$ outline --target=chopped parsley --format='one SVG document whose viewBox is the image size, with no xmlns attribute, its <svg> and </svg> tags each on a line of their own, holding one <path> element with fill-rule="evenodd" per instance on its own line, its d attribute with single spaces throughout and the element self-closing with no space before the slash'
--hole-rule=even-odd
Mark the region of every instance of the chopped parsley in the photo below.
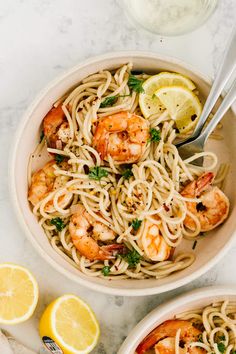
<svg viewBox="0 0 236 354">
<path fill-rule="evenodd" d="M 225 341 L 226 337 L 225 339 L 225 335 L 220 335 L 222 336 L 218 336 L 218 339 L 221 341 Z"/>
<path fill-rule="evenodd" d="M 62 231 L 62 230 L 65 226 L 64 222 L 63 221 L 60 217 L 57 217 L 52 219 L 51 218 L 50 223 L 55 226 L 56 226 L 57 231 Z"/>
<path fill-rule="evenodd" d="M 111 96 L 107 97 L 101 102 L 100 107 L 101 108 L 109 107 L 114 105 L 117 101 L 119 97 L 126 97 L 131 95 L 129 94 L 127 95 L 119 95 Z"/>
<path fill-rule="evenodd" d="M 197 244 L 197 240 L 195 240 L 192 247 L 193 251 L 195 249 Z"/>
<path fill-rule="evenodd" d="M 128 81 L 128 85 L 130 89 L 139 93 L 143 93 L 144 91 L 143 87 L 142 86 L 144 81 L 143 79 L 139 79 L 135 76 L 131 74 L 130 75 Z"/>
<path fill-rule="evenodd" d="M 199 334 L 198 337 L 198 341 L 202 343 L 203 343 L 203 338 L 202 334 Z"/>
<path fill-rule="evenodd" d="M 42 129 L 40 136 L 39 144 L 40 143 L 41 143 L 44 137 L 44 131 Z"/>
<path fill-rule="evenodd" d="M 127 253 L 126 254 L 122 254 L 121 257 L 125 259 L 125 260 L 129 265 L 130 268 L 134 267 L 139 263 L 141 259 L 141 255 L 134 249 L 132 250 L 131 250 Z"/>
<path fill-rule="evenodd" d="M 108 175 L 108 171 L 98 166 L 92 168 L 90 168 L 89 173 L 88 175 L 90 179 L 92 179 L 100 181 L 102 177 L 107 177 Z"/>
<path fill-rule="evenodd" d="M 137 219 L 137 218 L 133 220 L 131 224 L 134 230 L 137 231 L 141 225 L 142 221 Z"/>
<path fill-rule="evenodd" d="M 158 130 L 154 128 L 151 128 L 149 131 L 150 136 L 149 141 L 150 142 L 159 142 L 161 139 L 161 133 L 159 129 Z"/>
<path fill-rule="evenodd" d="M 56 164 L 59 164 L 64 161 L 65 157 L 65 156 L 58 154 L 56 154 L 55 157 Z"/>
<path fill-rule="evenodd" d="M 132 95 L 131 94 L 127 94 L 125 95 L 119 95 L 117 96 L 122 98 L 124 97 L 128 97 Z"/>
<path fill-rule="evenodd" d="M 123 175 L 124 179 L 129 179 L 132 175 L 133 177 L 133 173 L 131 169 L 130 168 L 126 168 L 122 173 L 122 177 Z"/>
<path fill-rule="evenodd" d="M 221 353 L 224 353 L 226 349 L 225 344 L 223 342 L 219 342 L 217 345 L 218 349 Z"/>
<path fill-rule="evenodd" d="M 108 276 L 110 272 L 111 267 L 109 266 L 104 266 L 101 271 L 104 276 Z"/>
<path fill-rule="evenodd" d="M 113 105 L 113 104 L 117 102 L 118 98 L 118 95 L 114 96 L 111 96 L 107 97 L 101 102 L 100 107 L 101 108 L 109 107 Z"/>
</svg>

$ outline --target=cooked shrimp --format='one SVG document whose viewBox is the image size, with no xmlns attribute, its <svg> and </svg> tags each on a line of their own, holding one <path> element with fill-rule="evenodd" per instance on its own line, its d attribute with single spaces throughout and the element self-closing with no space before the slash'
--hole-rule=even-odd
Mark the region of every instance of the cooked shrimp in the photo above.
<svg viewBox="0 0 236 354">
<path fill-rule="evenodd" d="M 166 242 L 160 232 L 160 230 L 157 224 L 154 224 L 147 220 L 146 219 L 144 229 L 140 230 L 139 233 L 143 232 L 140 236 L 141 243 L 140 245 L 141 247 L 144 251 L 147 257 L 154 261 L 162 261 L 166 260 L 170 257 L 172 248 Z"/>
<path fill-rule="evenodd" d="M 47 114 L 44 118 L 43 123 L 43 129 L 45 137 L 46 137 L 47 145 L 52 148 L 62 149 L 64 144 L 68 143 L 69 139 L 70 133 L 69 125 L 61 105 L 52 108 Z"/>
<path fill-rule="evenodd" d="M 226 195 L 216 186 L 211 186 L 211 183 L 214 177 L 214 173 L 208 172 L 199 177 L 198 179 L 191 182 L 185 187 L 181 193 L 183 197 L 192 198 L 200 198 L 200 203 L 190 202 L 186 202 L 188 210 L 197 217 L 200 223 L 201 227 L 201 231 L 209 231 L 215 228 L 223 222 L 227 218 L 229 211 L 229 201 Z M 184 223 L 189 229 L 194 230 L 195 228 L 195 223 L 190 215 L 186 215 Z"/>
<path fill-rule="evenodd" d="M 104 246 L 99 246 L 97 241 L 107 241 L 114 240 L 116 234 L 106 226 L 92 217 L 81 204 L 78 204 L 76 212 L 72 215 L 70 221 L 69 226 L 69 230 L 73 244 L 79 252 L 89 260 L 106 260 L 114 258 L 114 252 L 124 248 L 124 245 L 115 244 L 111 244 Z"/>
<path fill-rule="evenodd" d="M 64 182 L 68 180 L 68 177 L 62 176 L 55 176 L 55 170 L 54 166 L 55 164 L 55 160 L 51 160 L 41 169 L 32 175 L 31 184 L 28 194 L 28 199 L 34 206 L 42 200 L 51 192 L 61 187 L 64 183 Z M 59 198 L 60 206 L 64 206 L 68 203 L 71 198 L 70 192 L 67 196 L 62 196 Z M 52 211 L 52 201 L 47 203 L 45 210 L 47 211 Z M 67 162 L 62 162 L 63 168 L 67 168 Z"/>
<path fill-rule="evenodd" d="M 155 346 L 155 354 L 176 354 L 175 347 L 175 338 L 172 337 L 168 337 L 164 339 L 159 341 Z M 184 354 L 189 352 L 184 348 L 179 347 L 179 354 Z"/>
<path fill-rule="evenodd" d="M 155 354 L 176 354 L 176 349 L 175 338 L 171 337 L 168 337 L 158 342 L 155 346 Z M 191 348 L 190 346 L 186 345 L 185 344 L 183 348 L 179 346 L 178 351 L 179 349 L 179 354 L 185 354 L 189 353 L 194 354 L 204 354 L 205 352 L 206 351 L 198 347 L 195 347 Z M 182 339 L 181 341 L 181 346 L 183 342 L 184 343 Z"/>
<path fill-rule="evenodd" d="M 127 112 L 120 112 L 100 119 L 96 128 L 93 140 L 93 145 L 100 154 L 102 160 L 107 160 L 109 155 L 119 164 L 137 162 L 143 155 L 149 136 L 149 124 L 145 119 L 137 115 Z"/>
<path fill-rule="evenodd" d="M 139 345 L 136 350 L 137 354 L 145 354 L 150 348 L 155 348 L 155 354 L 175 354 L 175 337 L 179 329 L 181 330 L 180 334 L 180 338 L 181 344 L 180 353 L 201 354 L 206 353 L 203 349 L 196 347 L 191 348 L 190 343 L 198 341 L 199 336 L 202 332 L 193 326 L 191 322 L 183 320 L 167 320 L 151 332 Z"/>
</svg>

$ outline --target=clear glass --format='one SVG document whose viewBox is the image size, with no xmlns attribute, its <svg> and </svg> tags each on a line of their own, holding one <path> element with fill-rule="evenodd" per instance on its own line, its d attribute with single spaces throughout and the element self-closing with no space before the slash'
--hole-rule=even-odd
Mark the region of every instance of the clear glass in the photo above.
<svg viewBox="0 0 236 354">
<path fill-rule="evenodd" d="M 218 0 L 123 0 L 123 4 L 126 12 L 135 22 L 150 31 L 162 35 L 179 35 L 193 30 L 203 24 L 212 13 L 216 7 Z"/>
</svg>

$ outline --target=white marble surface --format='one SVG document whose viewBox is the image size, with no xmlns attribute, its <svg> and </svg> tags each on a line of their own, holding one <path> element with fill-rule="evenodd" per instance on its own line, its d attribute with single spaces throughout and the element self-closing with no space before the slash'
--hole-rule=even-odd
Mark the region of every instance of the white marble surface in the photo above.
<svg viewBox="0 0 236 354">
<path fill-rule="evenodd" d="M 39 350 L 41 344 L 38 334 L 38 320 L 46 304 L 54 298 L 64 293 L 75 293 L 87 301 L 93 308 L 101 324 L 102 333 L 98 347 L 92 352 L 98 354 L 115 354 L 124 338 L 139 320 L 159 303 L 189 289 L 212 284 L 236 284 L 235 274 L 232 270 L 236 265 L 236 245 L 219 264 L 202 277 L 191 284 L 175 291 L 156 296 L 133 298 L 114 297 L 96 293 L 73 283 L 59 274 L 42 260 L 25 237 L 16 220 L 9 198 L 7 174 L 9 150 L 13 142 L 12 137 L 23 112 L 33 98 L 48 81 L 85 58 L 101 53 L 118 50 L 149 50 L 177 57 L 190 63 L 203 72 L 212 76 L 224 50 L 226 40 L 230 33 L 236 18 L 236 0 L 221 0 L 218 9 L 206 24 L 194 32 L 180 37 L 170 38 L 156 36 L 134 28 L 124 16 L 118 1 L 106 0 L 1 0 L 0 5 L 0 162 L 0 262 L 15 262 L 27 266 L 35 275 L 40 285 L 40 300 L 35 315 L 27 322 L 9 329 L 11 333 L 33 349 Z"/>
</svg>

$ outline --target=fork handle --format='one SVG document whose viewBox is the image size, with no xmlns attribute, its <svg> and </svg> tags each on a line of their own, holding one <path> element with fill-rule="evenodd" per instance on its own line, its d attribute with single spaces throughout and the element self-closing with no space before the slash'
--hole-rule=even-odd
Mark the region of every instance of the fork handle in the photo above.
<svg viewBox="0 0 236 354">
<path fill-rule="evenodd" d="M 231 75 L 236 67 L 236 26 L 232 33 L 231 38 L 229 42 L 228 48 L 220 66 L 213 84 L 209 95 L 206 101 L 202 112 L 199 120 L 191 137 L 191 139 L 199 136 L 207 119 L 215 104 Z"/>
<path fill-rule="evenodd" d="M 224 115 L 233 103 L 236 98 L 236 80 L 235 80 L 230 89 L 224 98 L 219 108 L 207 126 L 204 130 L 202 134 L 200 134 L 199 138 L 201 137 L 205 141 L 209 136 L 223 117 Z"/>
</svg>

